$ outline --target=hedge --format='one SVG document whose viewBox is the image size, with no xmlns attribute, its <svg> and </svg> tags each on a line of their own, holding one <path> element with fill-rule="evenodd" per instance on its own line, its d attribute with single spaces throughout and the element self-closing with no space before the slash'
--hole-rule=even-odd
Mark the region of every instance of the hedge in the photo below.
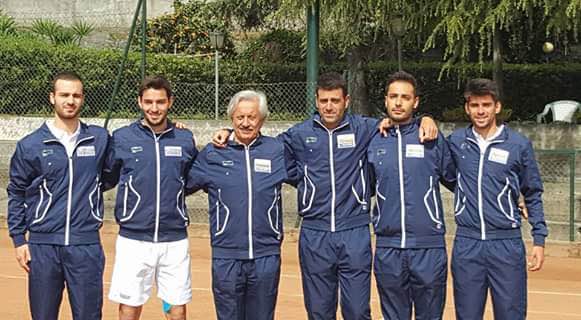
<svg viewBox="0 0 581 320">
<path fill-rule="evenodd" d="M 50 78 L 55 72 L 66 69 L 78 72 L 85 80 L 85 89 L 87 98 L 84 116 L 102 116 L 107 108 L 121 56 L 120 50 L 59 47 L 31 39 L 0 36 L 0 88 L 4 94 L 0 102 L 0 113 L 21 114 L 50 114 L 47 98 Z M 562 99 L 581 100 L 581 64 L 570 64 L 514 65 L 504 64 L 505 86 L 504 106 L 512 109 L 512 120 L 530 120 L 549 102 Z M 147 58 L 149 74 L 164 74 L 177 85 L 178 97 L 176 107 L 187 113 L 211 114 L 213 107 L 212 93 L 214 78 L 214 64 L 211 58 L 200 59 L 186 56 L 158 55 L 149 54 Z M 405 69 L 415 75 L 419 83 L 422 111 L 431 113 L 440 119 L 444 110 L 456 108 L 462 105 L 461 93 L 463 80 L 459 79 L 455 70 L 438 82 L 441 67 L 441 63 L 405 63 Z M 239 60 L 222 60 L 220 70 L 221 83 L 237 84 L 289 82 L 306 81 L 305 64 L 278 64 L 256 63 Z M 139 53 L 132 52 L 129 56 L 121 88 L 114 109 L 117 116 L 135 113 L 135 96 L 139 81 Z M 398 68 L 395 63 L 378 62 L 367 65 L 370 103 L 377 114 L 383 110 L 383 92 L 387 76 Z M 491 77 L 491 66 L 468 65 L 466 69 L 466 77 Z M 191 84 L 208 83 L 208 99 L 200 99 L 200 93 L 188 89 Z M 322 72 L 332 70 L 341 72 L 347 69 L 346 65 L 321 65 Z M 304 100 L 303 93 L 289 91 L 289 101 L 296 101 L 300 105 Z M 179 101 L 188 101 L 188 105 L 179 105 Z"/>
</svg>

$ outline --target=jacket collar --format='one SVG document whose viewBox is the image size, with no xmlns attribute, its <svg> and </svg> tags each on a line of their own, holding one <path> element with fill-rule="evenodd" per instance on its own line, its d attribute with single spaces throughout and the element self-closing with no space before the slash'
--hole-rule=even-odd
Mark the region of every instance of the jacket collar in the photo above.
<svg viewBox="0 0 581 320">
<path fill-rule="evenodd" d="M 235 134 L 236 133 L 232 132 L 229 137 L 227 143 L 228 146 L 235 147 L 242 147 L 242 149 L 245 145 L 240 143 L 235 140 Z M 249 148 L 252 147 L 256 146 L 262 143 L 263 141 L 263 136 L 260 131 L 258 135 L 248 146 Z"/>
<path fill-rule="evenodd" d="M 333 129 L 329 129 L 326 127 L 324 125 L 320 115 L 318 112 L 315 113 L 311 119 L 312 119 L 313 123 L 313 127 L 321 127 L 326 130 L 329 131 L 333 131 L 346 126 L 350 126 L 349 125 L 353 116 L 346 111 L 344 114 L 343 118 L 340 122 L 337 127 Z"/>
<path fill-rule="evenodd" d="M 39 133 L 40 132 L 42 137 L 42 141 L 45 143 L 54 142 L 59 142 L 58 138 L 57 138 L 52 134 L 45 121 L 45 123 L 43 123 L 39 129 Z M 81 121 L 79 121 L 79 135 L 77 139 L 77 142 L 84 140 L 91 139 L 95 137 L 89 132 L 88 127 L 86 124 Z"/>
<path fill-rule="evenodd" d="M 414 132 L 416 132 L 419 127 L 415 119 L 412 119 L 412 121 L 406 124 L 398 125 L 392 125 L 389 129 L 389 134 L 396 137 L 398 128 L 401 134 L 406 134 Z"/>
<path fill-rule="evenodd" d="M 504 128 L 503 129 L 501 133 L 493 140 L 495 141 L 504 141 L 508 139 L 509 132 L 507 123 L 503 123 Z M 477 141 L 477 139 L 475 135 L 474 134 L 473 127 L 472 123 L 465 128 L 465 134 L 466 138 L 472 140 Z"/>
<path fill-rule="evenodd" d="M 152 136 L 152 134 L 154 134 L 152 129 L 143 123 L 143 117 L 141 117 L 130 125 L 148 134 L 148 136 Z M 168 117 L 167 122 L 167 129 L 160 133 L 161 135 L 165 134 L 174 130 L 175 126 L 175 125 Z"/>
</svg>

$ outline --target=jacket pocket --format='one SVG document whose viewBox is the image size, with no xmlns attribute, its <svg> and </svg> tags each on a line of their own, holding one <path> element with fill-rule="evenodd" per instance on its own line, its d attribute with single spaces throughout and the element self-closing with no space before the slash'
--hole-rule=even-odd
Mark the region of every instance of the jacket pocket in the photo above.
<svg viewBox="0 0 581 320">
<path fill-rule="evenodd" d="M 99 177 L 96 177 L 95 187 L 92 190 L 89 195 L 89 200 L 91 215 L 97 220 L 101 222 L 102 222 L 103 218 L 102 210 L 101 195 L 102 193 L 100 189 L 102 184 L 99 179 Z"/>
<path fill-rule="evenodd" d="M 122 216 L 119 220 L 121 222 L 125 222 L 131 219 L 139 205 L 141 198 L 140 194 L 134 189 L 132 182 L 133 181 L 132 176 L 129 176 L 129 180 L 124 183 L 123 203 L 123 207 Z"/>
<path fill-rule="evenodd" d="M 316 191 L 316 187 L 312 180 L 308 177 L 308 167 L 306 164 L 304 167 L 303 185 L 302 200 L 300 204 L 302 208 L 300 212 L 302 214 L 310 210 L 313 203 Z"/>
<path fill-rule="evenodd" d="M 430 176 L 429 183 L 429 188 L 425 194 L 423 198 L 425 207 L 431 220 L 436 224 L 436 229 L 442 229 L 443 224 L 440 218 L 439 206 L 438 199 L 438 195 L 439 193 L 435 185 L 433 176 Z"/>
<path fill-rule="evenodd" d="M 458 215 L 462 214 L 465 209 L 466 205 L 466 197 L 461 181 L 461 175 L 462 174 L 458 173 L 457 180 L 457 184 L 456 188 L 455 197 L 454 208 L 455 216 L 460 216 Z"/>
<path fill-rule="evenodd" d="M 516 228 L 518 225 L 514 215 L 515 208 L 514 207 L 514 202 L 512 198 L 512 191 L 510 181 L 507 176 L 505 185 L 500 192 L 497 197 L 497 203 L 500 210 L 508 220 L 513 228 Z M 503 202 L 506 204 L 504 206 Z"/>
<path fill-rule="evenodd" d="M 218 189 L 218 198 L 216 202 L 216 216 L 215 214 L 216 222 L 216 231 L 213 235 L 218 236 L 224 233 L 226 227 L 228 222 L 230 213 L 230 209 L 226 206 L 222 200 L 221 195 L 221 189 Z"/>
<path fill-rule="evenodd" d="M 43 179 L 42 183 L 38 186 L 39 192 L 39 197 L 38 202 L 34 210 L 34 219 L 31 224 L 31 225 L 39 223 L 43 221 L 46 217 L 46 215 L 52 203 L 52 194 L 49 190 L 47 186 L 47 180 Z"/>
<path fill-rule="evenodd" d="M 182 219 L 186 222 L 186 226 L 189 222 L 189 218 L 186 211 L 185 200 L 185 196 L 184 189 L 185 183 L 183 177 L 180 177 L 180 183 L 181 185 L 179 190 L 176 196 L 176 209 L 180 215 Z"/>
<path fill-rule="evenodd" d="M 352 184 L 351 189 L 354 196 L 357 202 L 361 205 L 367 205 L 366 196 L 366 186 L 365 173 L 363 169 L 363 160 L 359 160 L 359 174 L 358 179 L 356 179 L 354 184 Z"/>
<path fill-rule="evenodd" d="M 382 194 L 381 193 L 379 189 L 381 183 L 379 180 L 376 182 L 376 186 L 375 188 L 376 192 L 375 201 L 375 208 L 374 212 L 377 214 L 373 214 L 371 218 L 372 218 L 372 222 L 377 230 L 378 227 L 381 219 L 382 204 L 386 201 L 386 197 Z"/>
<path fill-rule="evenodd" d="M 274 191 L 274 195 L 272 203 L 267 212 L 269 224 L 273 232 L 276 234 L 278 239 L 280 239 L 280 229 L 279 225 L 280 215 L 280 203 L 281 195 L 280 197 L 280 192 L 275 186 Z M 274 212 L 274 216 L 273 218 L 273 214 Z"/>
</svg>

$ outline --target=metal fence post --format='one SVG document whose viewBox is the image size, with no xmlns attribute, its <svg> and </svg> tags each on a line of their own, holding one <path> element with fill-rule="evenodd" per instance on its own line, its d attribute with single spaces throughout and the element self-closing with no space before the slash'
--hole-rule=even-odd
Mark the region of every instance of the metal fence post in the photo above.
<svg viewBox="0 0 581 320">
<path fill-rule="evenodd" d="M 112 112 L 114 105 L 115 99 L 119 90 L 121 84 L 121 80 L 123 72 L 128 56 L 129 51 L 135 30 L 136 24 L 139 14 L 142 5 L 145 0 L 139 0 L 134 15 L 129 35 L 124 51 L 122 59 L 120 63 L 117 76 L 115 82 L 112 95 L 109 103 L 107 115 L 104 124 L 104 128 L 106 129 L 108 125 Z"/>
<path fill-rule="evenodd" d="M 571 242 L 575 242 L 575 183 L 576 161 L 576 150 L 573 150 L 570 156 L 569 161 L 570 173 L 569 177 L 570 183 L 570 195 L 569 193 L 570 201 L 570 211 L 569 216 L 570 232 L 569 236 Z"/>
</svg>

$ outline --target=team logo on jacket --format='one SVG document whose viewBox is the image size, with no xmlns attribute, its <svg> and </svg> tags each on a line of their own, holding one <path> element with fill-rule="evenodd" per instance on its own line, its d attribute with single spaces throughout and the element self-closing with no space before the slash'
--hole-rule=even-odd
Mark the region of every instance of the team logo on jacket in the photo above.
<svg viewBox="0 0 581 320">
<path fill-rule="evenodd" d="M 409 144 L 407 145 L 406 146 L 406 158 L 424 158 L 424 147 L 423 145 L 415 144 Z"/>
<path fill-rule="evenodd" d="M 317 141 L 317 137 L 306 137 L 305 142 L 306 144 L 310 144 L 318 142 Z"/>
<path fill-rule="evenodd" d="M 41 153 L 43 157 L 45 157 L 49 155 L 52 155 L 54 153 L 53 149 L 43 149 Z"/>
<path fill-rule="evenodd" d="M 227 167 L 232 167 L 234 164 L 235 163 L 231 160 L 226 160 L 222 161 L 222 166 Z"/>
<path fill-rule="evenodd" d="M 254 170 L 255 172 L 266 173 L 271 173 L 271 160 L 265 159 L 255 159 L 254 162 Z"/>
<path fill-rule="evenodd" d="M 95 147 L 92 145 L 88 146 L 79 146 L 77 149 L 77 157 L 94 157 L 96 153 L 95 151 Z"/>
<path fill-rule="evenodd" d="M 130 149 L 132 153 L 138 153 L 143 151 L 143 148 L 140 146 L 132 146 L 134 147 L 130 147 L 132 148 Z"/>
<path fill-rule="evenodd" d="M 351 134 L 342 134 L 337 136 L 337 147 L 340 149 L 347 148 L 351 148 L 355 147 L 355 136 L 352 132 Z"/>
<path fill-rule="evenodd" d="M 387 154 L 387 153 L 386 149 L 378 149 L 377 151 L 377 155 L 379 156 Z"/>
<path fill-rule="evenodd" d="M 181 157 L 182 155 L 182 150 L 181 146 L 165 146 L 164 149 L 164 153 L 166 157 Z"/>
<path fill-rule="evenodd" d="M 508 151 L 497 148 L 491 148 L 488 159 L 490 161 L 498 163 L 505 165 L 507 164 L 510 153 Z"/>
</svg>

